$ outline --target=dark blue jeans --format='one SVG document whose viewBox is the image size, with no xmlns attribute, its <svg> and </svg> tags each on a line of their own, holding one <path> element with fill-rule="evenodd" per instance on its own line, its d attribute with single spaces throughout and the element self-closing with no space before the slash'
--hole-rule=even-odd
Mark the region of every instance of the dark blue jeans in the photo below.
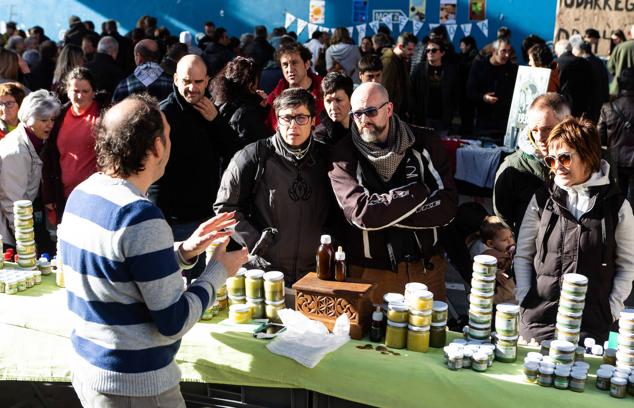
<svg viewBox="0 0 634 408">
<path fill-rule="evenodd" d="M 198 227 L 203 222 L 207 220 L 204 220 L 180 223 L 169 223 L 174 236 L 174 241 L 177 242 L 183 241 L 190 237 L 191 235 Z M 205 267 L 205 253 L 202 253 L 198 258 L 196 265 L 192 268 L 184 271 L 184 276 L 186 276 L 188 284 L 194 279 L 201 275 Z"/>
</svg>

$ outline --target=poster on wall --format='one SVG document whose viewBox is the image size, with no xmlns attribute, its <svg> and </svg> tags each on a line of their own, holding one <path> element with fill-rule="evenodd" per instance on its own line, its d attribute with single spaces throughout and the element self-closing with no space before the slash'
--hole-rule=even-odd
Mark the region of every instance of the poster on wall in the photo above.
<svg viewBox="0 0 634 408">
<path fill-rule="evenodd" d="M 486 19 L 486 0 L 469 0 L 469 20 L 474 21 L 480 21 Z"/>
<path fill-rule="evenodd" d="M 504 139 L 504 146 L 511 148 L 515 148 L 522 132 L 526 131 L 527 119 L 527 112 L 530 105 L 537 96 L 547 91 L 551 70 L 546 68 L 537 68 L 526 66 L 520 66 L 518 69 L 506 132 Z"/>
<path fill-rule="evenodd" d="M 426 0 L 410 0 L 409 14 L 409 18 L 415 21 L 424 21 L 426 14 Z"/>
<path fill-rule="evenodd" d="M 455 24 L 456 20 L 457 0 L 441 0 L 440 3 L 439 24 Z"/>
<path fill-rule="evenodd" d="M 325 0 L 310 0 L 309 7 L 309 21 L 314 24 L 321 24 L 325 23 Z"/>
<path fill-rule="evenodd" d="M 352 11 L 353 18 L 353 22 L 358 24 L 359 23 L 366 23 L 368 15 L 368 0 L 353 0 L 352 6 L 353 12 Z"/>
<path fill-rule="evenodd" d="M 609 53 L 611 33 L 619 29 L 628 33 L 634 20 L 634 3 L 620 0 L 604 0 L 600 2 L 592 2 L 588 3 L 571 0 L 559 0 L 558 4 L 555 23 L 554 40 L 565 39 L 575 34 L 583 34 L 587 28 L 594 28 L 598 30 L 601 37 L 593 53 L 606 57 Z"/>
</svg>

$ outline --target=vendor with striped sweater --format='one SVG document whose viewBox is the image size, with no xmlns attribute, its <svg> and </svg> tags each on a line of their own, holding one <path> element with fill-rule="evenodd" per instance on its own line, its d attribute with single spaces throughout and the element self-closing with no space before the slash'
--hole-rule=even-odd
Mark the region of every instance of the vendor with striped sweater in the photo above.
<svg viewBox="0 0 634 408">
<path fill-rule="evenodd" d="M 68 306 L 75 319 L 71 339 L 75 353 L 73 367 L 73 385 L 84 407 L 155 405 L 175 407 L 186 407 L 179 388 L 180 372 L 174 361 L 182 337 L 200 318 L 203 312 L 214 300 L 216 289 L 246 261 L 247 251 L 225 252 L 229 232 L 223 230 L 236 224 L 232 213 L 221 214 L 204 223 L 184 242 L 174 243 L 171 231 L 160 210 L 145 197 L 149 186 L 162 176 L 170 154 L 169 124 L 152 98 L 138 95 L 129 97 L 108 111 L 98 131 L 96 143 L 97 162 L 101 172 L 93 175 L 77 187 L 69 197 L 59 230 L 60 250 L 68 293 Z M 204 272 L 189 288 L 184 288 L 181 271 L 192 266 L 212 241 L 221 238 L 225 239 Z"/>
</svg>

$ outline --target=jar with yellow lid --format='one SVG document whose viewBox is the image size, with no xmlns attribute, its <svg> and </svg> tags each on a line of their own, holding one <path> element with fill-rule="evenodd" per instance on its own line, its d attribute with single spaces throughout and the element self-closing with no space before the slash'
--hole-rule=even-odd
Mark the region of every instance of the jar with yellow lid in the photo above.
<svg viewBox="0 0 634 408">
<path fill-rule="evenodd" d="M 264 282 L 264 296 L 267 301 L 278 302 L 284 300 L 284 274 L 279 271 L 266 272 L 263 276 Z"/>
<path fill-rule="evenodd" d="M 420 352 L 427 352 L 429 348 L 430 336 L 430 326 L 419 327 L 411 325 L 408 326 L 407 343 L 407 349 L 411 351 Z"/>
<path fill-rule="evenodd" d="M 246 272 L 245 285 L 245 292 L 247 297 L 256 299 L 257 298 L 263 298 L 264 296 L 263 281 L 264 271 L 255 269 L 253 270 L 249 270 Z"/>
<path fill-rule="evenodd" d="M 408 315 L 409 307 L 404 303 L 389 303 L 388 306 L 387 316 L 389 321 L 396 323 L 407 323 L 408 319 Z"/>
<path fill-rule="evenodd" d="M 405 348 L 407 343 L 407 336 L 408 332 L 407 327 L 407 323 L 399 323 L 393 322 L 388 320 L 386 329 L 385 344 L 387 347 L 399 349 Z"/>
<path fill-rule="evenodd" d="M 264 298 L 255 298 L 246 297 L 246 304 L 250 306 L 252 310 L 251 314 L 253 319 L 259 319 L 264 318 L 265 314 Z"/>
<path fill-rule="evenodd" d="M 249 323 L 252 319 L 252 309 L 250 305 L 246 304 L 234 304 L 229 307 L 229 319 L 235 323 L 240 324 Z"/>
<path fill-rule="evenodd" d="M 427 290 L 420 290 L 413 293 L 412 294 L 410 305 L 411 308 L 418 311 L 424 311 L 431 310 L 433 306 L 433 293 Z"/>
<path fill-rule="evenodd" d="M 432 322 L 432 310 L 422 311 L 412 310 L 411 309 L 409 313 L 408 323 L 413 326 L 422 327 L 429 326 Z"/>
<path fill-rule="evenodd" d="M 266 317 L 273 322 L 279 322 L 281 321 L 278 314 L 279 310 L 285 309 L 285 301 L 281 300 L 276 302 L 265 300 L 265 311 Z"/>
</svg>

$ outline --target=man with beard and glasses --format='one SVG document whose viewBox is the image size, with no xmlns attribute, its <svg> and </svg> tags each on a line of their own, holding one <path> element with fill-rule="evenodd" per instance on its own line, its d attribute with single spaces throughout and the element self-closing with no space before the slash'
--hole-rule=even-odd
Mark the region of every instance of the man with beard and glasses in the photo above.
<svg viewBox="0 0 634 408">
<path fill-rule="evenodd" d="M 363 83 L 355 90 L 351 98 L 352 118 L 351 133 L 332 148 L 330 179 L 337 200 L 349 224 L 345 226 L 342 242 L 346 243 L 351 276 L 377 284 L 372 295 L 373 303 L 381 303 L 385 292 L 403 292 L 405 283 L 414 281 L 426 283 L 436 299 L 445 299 L 444 274 L 446 263 L 435 251 L 439 228 L 451 222 L 457 210 L 458 197 L 445 151 L 437 136 L 429 129 L 412 126 L 405 123 L 395 114 L 386 89 L 378 83 Z"/>
</svg>

